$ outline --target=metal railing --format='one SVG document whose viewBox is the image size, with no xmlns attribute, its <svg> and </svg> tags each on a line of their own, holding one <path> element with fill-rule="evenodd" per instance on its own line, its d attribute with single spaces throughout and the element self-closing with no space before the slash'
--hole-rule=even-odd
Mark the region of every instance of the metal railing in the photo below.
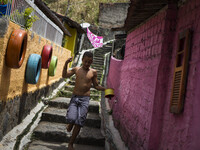
<svg viewBox="0 0 200 150">
<path fill-rule="evenodd" d="M 59 45 L 62 45 L 63 33 L 63 31 L 46 16 L 34 3 L 34 0 L 8 0 L 6 12 L 5 16 L 15 23 L 20 25 L 20 26 L 24 27 L 25 23 L 24 15 L 23 15 L 26 8 L 31 7 L 35 10 L 31 13 L 31 15 L 35 15 L 40 19 L 38 19 L 34 22 L 32 28 L 31 26 L 30 30 L 47 39 Z"/>
</svg>

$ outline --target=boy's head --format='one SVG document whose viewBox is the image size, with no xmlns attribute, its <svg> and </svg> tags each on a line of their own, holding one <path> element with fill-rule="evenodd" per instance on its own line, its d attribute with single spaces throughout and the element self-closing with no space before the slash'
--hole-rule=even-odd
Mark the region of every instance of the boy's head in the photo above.
<svg viewBox="0 0 200 150">
<path fill-rule="evenodd" d="M 93 53 L 91 52 L 85 52 L 83 55 L 82 61 L 82 65 L 84 69 L 88 70 L 93 61 Z"/>
<path fill-rule="evenodd" d="M 83 54 L 83 59 L 85 57 L 89 57 L 93 59 L 93 53 L 88 51 Z"/>
</svg>

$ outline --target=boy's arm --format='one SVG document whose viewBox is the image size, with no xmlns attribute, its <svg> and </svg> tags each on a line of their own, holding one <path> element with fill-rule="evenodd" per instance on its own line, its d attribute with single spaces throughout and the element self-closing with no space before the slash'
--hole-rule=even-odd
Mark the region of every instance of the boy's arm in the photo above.
<svg viewBox="0 0 200 150">
<path fill-rule="evenodd" d="M 97 71 L 96 70 L 94 71 L 93 84 L 95 89 L 102 91 L 104 91 L 106 88 L 98 84 L 97 75 Z"/>
<path fill-rule="evenodd" d="M 71 77 L 74 73 L 75 75 L 75 68 L 70 69 L 72 70 L 68 70 L 67 66 L 68 68 L 68 63 L 72 61 L 72 58 L 68 58 L 70 59 L 67 59 L 63 68 L 62 77 L 65 78 Z"/>
</svg>

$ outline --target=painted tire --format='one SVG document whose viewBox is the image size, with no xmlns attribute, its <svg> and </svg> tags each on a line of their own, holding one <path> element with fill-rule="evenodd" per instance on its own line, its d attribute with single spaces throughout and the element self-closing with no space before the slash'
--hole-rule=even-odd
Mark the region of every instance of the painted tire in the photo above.
<svg viewBox="0 0 200 150">
<path fill-rule="evenodd" d="M 31 84 L 35 84 L 37 83 L 40 76 L 41 68 L 41 56 L 37 54 L 31 54 L 29 57 L 26 68 L 25 77 L 26 82 Z"/>
<path fill-rule="evenodd" d="M 5 59 L 6 65 L 11 68 L 20 68 L 24 60 L 25 55 L 27 46 L 27 35 L 26 31 L 20 29 L 16 29 L 11 33 L 7 46 L 6 54 Z"/>
<path fill-rule="evenodd" d="M 58 60 L 56 56 L 52 56 L 49 68 L 48 72 L 49 76 L 55 76 L 55 74 L 57 66 L 57 62 Z"/>
<path fill-rule="evenodd" d="M 52 53 L 52 46 L 50 45 L 45 45 L 43 48 L 41 56 L 42 58 L 42 68 L 47 69 L 49 68 L 49 65 L 51 61 Z"/>
</svg>

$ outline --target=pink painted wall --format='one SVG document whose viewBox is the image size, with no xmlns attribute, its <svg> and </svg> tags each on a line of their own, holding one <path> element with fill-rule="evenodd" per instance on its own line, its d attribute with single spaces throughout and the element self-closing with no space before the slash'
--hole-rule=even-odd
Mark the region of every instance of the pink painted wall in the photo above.
<svg viewBox="0 0 200 150">
<path fill-rule="evenodd" d="M 115 89 L 116 97 L 112 98 L 110 103 L 113 110 L 113 118 L 116 126 L 120 131 L 122 137 L 126 142 L 130 148 L 142 147 L 146 149 L 148 146 L 148 141 L 150 134 L 150 129 L 153 107 L 153 102 L 155 94 L 157 75 L 161 56 L 161 52 L 164 28 L 166 12 L 164 11 L 149 21 L 145 24 L 138 28 L 128 35 L 126 45 L 125 56 L 120 68 L 115 59 L 111 58 L 110 68 L 107 81 L 108 85 Z M 117 72 L 113 72 L 116 68 Z M 112 83 L 117 82 L 116 85 Z M 118 101 L 115 104 L 114 101 Z"/>
<path fill-rule="evenodd" d="M 190 0 L 178 9 L 177 18 L 176 33 L 174 37 L 173 49 L 173 53 L 172 62 L 174 65 L 175 56 L 175 52 L 177 45 L 176 40 L 178 37 L 178 33 L 184 30 L 189 28 L 193 31 L 192 40 L 191 52 L 191 56 L 189 64 L 188 78 L 184 108 L 183 114 L 178 115 L 174 115 L 169 112 L 169 104 L 171 84 L 171 78 L 169 79 L 170 83 L 167 89 L 169 89 L 166 99 L 166 103 L 164 107 L 163 114 L 163 121 L 162 134 L 160 142 L 160 149 L 164 149 L 189 150 L 199 150 L 200 148 L 200 118 L 199 113 L 200 115 L 200 93 L 199 88 L 200 80 L 199 76 L 200 76 L 200 0 Z M 171 67 L 171 72 L 173 71 L 174 67 Z"/>
<path fill-rule="evenodd" d="M 123 61 L 121 61 L 111 58 L 110 68 L 107 81 L 107 86 L 115 89 L 115 96 L 109 101 L 112 109 L 113 109 L 113 117 L 115 125 L 119 130 L 124 141 L 129 146 L 130 150 L 141 149 L 147 149 L 158 150 L 156 149 L 169 150 L 175 149 L 178 150 L 195 150 L 200 149 L 200 116 L 199 118 L 200 110 L 199 108 L 200 104 L 200 93 L 199 89 L 200 79 L 200 33 L 200 0 L 190 0 L 177 9 L 174 5 L 170 5 L 143 24 L 128 34 L 126 44 L 125 57 Z M 178 115 L 173 114 L 169 112 L 169 107 L 172 83 L 174 67 L 178 33 L 188 28 L 193 29 L 193 35 L 191 53 L 191 58 L 189 67 L 188 80 L 184 108 L 184 112 Z"/>
</svg>

